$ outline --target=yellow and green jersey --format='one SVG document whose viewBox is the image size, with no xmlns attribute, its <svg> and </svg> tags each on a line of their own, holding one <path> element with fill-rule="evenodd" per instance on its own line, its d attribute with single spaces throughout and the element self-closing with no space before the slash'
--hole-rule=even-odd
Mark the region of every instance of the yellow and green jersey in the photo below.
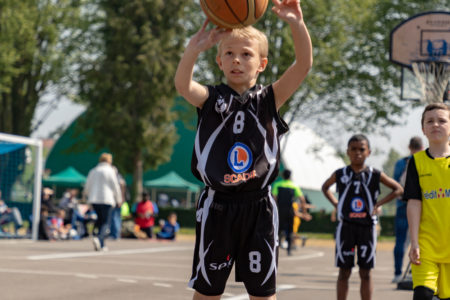
<svg viewBox="0 0 450 300">
<path fill-rule="evenodd" d="M 293 181 L 288 179 L 289 180 L 284 180 L 278 181 L 273 184 L 272 193 L 274 196 L 278 196 L 279 188 L 288 188 L 294 190 L 294 196 L 297 198 L 303 196 L 303 194 L 301 190 Z"/>
<path fill-rule="evenodd" d="M 414 199 L 422 200 L 422 212 L 419 230 L 419 244 L 421 251 L 421 257 L 437 262 L 446 263 L 450 263 L 450 161 L 450 157 L 434 158 L 430 155 L 428 150 L 417 152 L 410 161 L 407 174 L 403 200 Z"/>
</svg>

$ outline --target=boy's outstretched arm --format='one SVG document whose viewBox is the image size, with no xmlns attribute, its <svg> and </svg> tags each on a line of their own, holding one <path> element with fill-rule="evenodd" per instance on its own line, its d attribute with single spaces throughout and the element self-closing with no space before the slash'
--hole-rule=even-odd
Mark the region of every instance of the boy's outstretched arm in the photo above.
<svg viewBox="0 0 450 300">
<path fill-rule="evenodd" d="M 294 43 L 295 53 L 296 60 L 273 85 L 276 103 L 276 107 L 278 110 L 298 88 L 307 75 L 312 65 L 313 60 L 312 55 L 312 46 L 310 37 L 306 26 L 303 20 L 303 14 L 301 9 L 299 0 L 272 0 L 274 6 L 272 9 L 280 18 L 289 23 L 291 30 Z"/>
<path fill-rule="evenodd" d="M 223 30 L 216 28 L 206 32 L 206 27 L 208 23 L 207 19 L 201 28 L 191 39 L 188 44 L 178 65 L 175 77 L 175 87 L 179 94 L 185 98 L 188 102 L 197 107 L 201 108 L 208 97 L 208 91 L 207 87 L 193 80 L 193 72 L 195 63 L 200 53 L 209 49 L 215 45 L 227 32 Z"/>
<path fill-rule="evenodd" d="M 335 171 L 324 183 L 322 186 L 322 192 L 334 207 L 337 208 L 338 202 L 338 201 L 333 194 L 329 189 L 336 181 L 336 178 Z"/>
<path fill-rule="evenodd" d="M 419 265 L 421 264 L 420 259 L 420 251 L 418 239 L 420 222 L 422 210 L 422 201 L 415 199 L 409 199 L 407 205 L 407 217 L 408 221 L 411 244 L 409 255 L 410 260 L 412 264 Z"/>
<path fill-rule="evenodd" d="M 372 215 L 376 215 L 378 207 L 380 207 L 384 204 L 396 198 L 399 198 L 403 193 L 403 189 L 401 185 L 396 181 L 390 177 L 388 176 L 383 172 L 381 172 L 380 176 L 380 180 L 383 184 L 391 189 L 391 192 L 382 199 L 376 203 L 372 212 Z"/>
</svg>

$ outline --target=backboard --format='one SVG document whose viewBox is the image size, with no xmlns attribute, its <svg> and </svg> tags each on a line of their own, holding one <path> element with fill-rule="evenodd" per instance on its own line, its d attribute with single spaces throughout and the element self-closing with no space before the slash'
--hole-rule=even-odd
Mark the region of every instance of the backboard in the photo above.
<svg viewBox="0 0 450 300">
<path fill-rule="evenodd" d="M 425 84 L 423 78 L 426 74 L 417 71 L 417 64 L 426 65 L 433 65 L 434 69 L 441 68 L 447 71 L 450 60 L 450 12 L 436 11 L 419 13 L 411 17 L 399 24 L 391 31 L 390 42 L 390 60 L 394 63 L 402 66 L 402 74 L 401 99 L 408 100 L 421 100 L 424 96 L 424 88 L 429 88 L 440 84 L 442 87 L 439 94 L 443 93 L 443 101 L 448 100 L 449 94 L 448 75 L 448 71 L 442 72 L 437 75 L 429 72 L 428 76 L 434 75 L 434 78 L 429 78 Z"/>
</svg>

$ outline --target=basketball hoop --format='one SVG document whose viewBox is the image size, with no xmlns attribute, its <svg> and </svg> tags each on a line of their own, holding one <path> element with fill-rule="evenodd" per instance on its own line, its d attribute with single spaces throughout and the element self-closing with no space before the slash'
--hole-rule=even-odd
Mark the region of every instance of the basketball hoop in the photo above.
<svg viewBox="0 0 450 300">
<path fill-rule="evenodd" d="M 422 95 L 421 101 L 427 103 L 427 104 L 431 103 L 442 102 L 444 98 L 444 93 L 446 93 L 447 86 L 449 82 L 450 76 L 450 65 L 448 62 L 436 61 L 415 61 L 411 63 L 411 66 L 415 75 L 418 79 L 420 83 L 421 87 Z"/>
<path fill-rule="evenodd" d="M 449 88 L 450 70 L 450 11 L 431 11 L 417 14 L 405 20 L 399 24 L 391 31 L 390 48 L 390 60 L 402 67 L 401 88 L 400 98 L 404 100 L 419 100 L 425 103 L 448 102 L 445 104 L 449 104 L 450 92 Z"/>
</svg>

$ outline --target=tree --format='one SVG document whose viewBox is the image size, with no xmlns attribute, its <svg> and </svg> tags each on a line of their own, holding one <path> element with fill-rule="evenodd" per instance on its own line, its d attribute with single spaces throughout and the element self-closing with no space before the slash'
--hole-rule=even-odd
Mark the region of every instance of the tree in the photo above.
<svg viewBox="0 0 450 300">
<path fill-rule="evenodd" d="M 393 178 L 395 163 L 402 157 L 400 153 L 398 153 L 395 149 L 391 148 L 389 152 L 388 157 L 386 160 L 383 164 L 383 172 L 388 176 L 392 178 Z M 396 200 L 394 198 L 394 200 L 384 205 L 383 204 L 383 208 L 384 214 L 389 215 L 395 215 L 396 204 Z M 380 186 L 380 194 L 379 199 L 380 199 L 389 193 L 390 193 L 391 190 L 384 185 L 382 183 Z"/>
<path fill-rule="evenodd" d="M 55 87 L 63 81 L 68 59 L 67 55 L 73 48 L 72 39 L 75 32 L 71 30 L 76 22 L 79 12 L 78 1 L 72 0 L 60 0 L 56 1 L 50 0 L 5 0 L 0 2 L 0 46 L 2 50 L 0 56 L 0 131 L 10 133 L 27 136 L 32 132 L 31 124 L 36 106 L 44 93 Z"/>
<path fill-rule="evenodd" d="M 175 116 L 171 110 L 175 93 L 173 79 L 181 51 L 183 39 L 177 37 L 183 26 L 180 20 L 186 3 L 182 1 L 140 0 L 100 0 L 95 2 L 97 6 L 97 26 L 101 42 L 99 54 L 82 64 L 80 86 L 80 98 L 89 105 L 82 123 L 85 129 L 91 130 L 98 149 L 106 147 L 114 154 L 114 161 L 121 171 L 133 174 L 133 184 L 132 193 L 135 200 L 141 194 L 143 169 L 155 168 L 160 164 L 170 159 L 173 145 L 176 139 L 174 122 Z"/>
<path fill-rule="evenodd" d="M 395 163 L 402 157 L 396 150 L 391 148 L 387 159 L 383 165 L 383 170 L 388 176 L 392 177 L 394 172 Z"/>
</svg>

